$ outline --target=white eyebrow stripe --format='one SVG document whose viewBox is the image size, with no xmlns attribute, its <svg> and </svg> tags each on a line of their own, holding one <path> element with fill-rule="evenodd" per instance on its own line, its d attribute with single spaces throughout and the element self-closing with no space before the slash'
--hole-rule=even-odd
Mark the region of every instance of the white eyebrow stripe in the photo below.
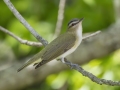
<svg viewBox="0 0 120 90">
<path fill-rule="evenodd" d="M 79 22 L 78 20 L 76 21 L 71 22 L 68 26 L 70 27 L 73 23 L 74 25 Z"/>
</svg>

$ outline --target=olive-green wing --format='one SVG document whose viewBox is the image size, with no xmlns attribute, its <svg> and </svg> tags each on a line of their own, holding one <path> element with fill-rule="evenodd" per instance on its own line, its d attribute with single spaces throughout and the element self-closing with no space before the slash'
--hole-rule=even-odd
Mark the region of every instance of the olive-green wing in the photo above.
<svg viewBox="0 0 120 90">
<path fill-rule="evenodd" d="M 65 33 L 67 34 L 65 36 L 64 34 L 60 36 L 53 41 L 47 46 L 43 49 L 41 59 L 43 60 L 35 67 L 37 68 L 46 63 L 49 62 L 49 61 L 54 59 L 58 57 L 67 51 L 74 46 L 75 42 L 75 36 L 70 34 Z"/>
</svg>

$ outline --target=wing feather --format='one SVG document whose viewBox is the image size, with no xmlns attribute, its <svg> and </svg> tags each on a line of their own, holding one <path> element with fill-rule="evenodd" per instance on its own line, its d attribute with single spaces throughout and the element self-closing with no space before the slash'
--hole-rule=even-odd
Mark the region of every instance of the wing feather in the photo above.
<svg viewBox="0 0 120 90">
<path fill-rule="evenodd" d="M 51 43 L 50 44 L 49 46 L 51 47 L 46 47 L 46 51 L 45 49 L 46 52 L 44 52 L 41 58 L 43 59 L 41 60 L 49 60 L 47 61 L 54 59 L 58 57 L 68 50 L 73 46 L 74 46 L 75 42 L 75 36 L 73 35 L 72 37 L 71 34 L 65 34 L 67 35 L 62 35 L 58 37 L 60 38 L 54 39 L 56 40 Z M 59 39 L 59 43 L 58 41 Z"/>
</svg>

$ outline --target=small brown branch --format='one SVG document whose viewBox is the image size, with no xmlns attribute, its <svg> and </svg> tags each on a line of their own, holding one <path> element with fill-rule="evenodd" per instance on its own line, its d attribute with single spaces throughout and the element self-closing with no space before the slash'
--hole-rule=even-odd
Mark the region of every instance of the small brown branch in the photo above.
<svg viewBox="0 0 120 90">
<path fill-rule="evenodd" d="M 102 79 L 97 78 L 96 76 L 91 73 L 86 71 L 81 67 L 77 64 L 74 64 L 69 61 L 65 58 L 65 64 L 69 66 L 70 66 L 71 69 L 74 69 L 81 73 L 82 75 L 87 77 L 93 81 L 94 82 L 101 85 L 103 84 L 111 86 L 120 86 L 120 81 L 114 81 L 110 80 Z"/>
<path fill-rule="evenodd" d="M 61 29 L 64 16 L 64 12 L 65 4 L 66 0 L 60 0 L 59 4 L 59 8 L 58 13 L 57 22 L 55 30 L 55 34 L 54 34 L 53 38 L 56 38 L 60 33 Z"/>
<path fill-rule="evenodd" d="M 24 40 L 14 34 L 8 30 L 4 28 L 1 26 L 0 25 L 0 30 L 9 35 L 18 41 L 22 44 L 25 44 L 31 46 L 35 46 L 39 47 L 43 45 L 42 44 L 37 42 L 33 42 L 26 40 Z"/>
<path fill-rule="evenodd" d="M 84 39 L 81 40 L 84 40 L 96 35 L 100 33 L 102 31 L 97 31 L 93 33 L 82 38 Z"/>
<path fill-rule="evenodd" d="M 30 31 L 33 36 L 45 46 L 49 43 L 44 39 L 31 27 L 29 23 L 27 23 L 27 22 L 16 9 L 12 3 L 11 4 L 10 0 L 3 0 L 7 6 L 15 16 L 27 29 L 28 30 Z"/>
</svg>

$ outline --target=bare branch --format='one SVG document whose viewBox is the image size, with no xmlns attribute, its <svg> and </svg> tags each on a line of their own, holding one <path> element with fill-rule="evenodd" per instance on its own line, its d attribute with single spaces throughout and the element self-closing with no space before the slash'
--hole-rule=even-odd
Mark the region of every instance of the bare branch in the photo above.
<svg viewBox="0 0 120 90">
<path fill-rule="evenodd" d="M 59 8 L 58 13 L 57 22 L 55 30 L 55 34 L 54 34 L 53 38 L 56 38 L 60 33 L 61 29 L 64 16 L 64 12 L 65 4 L 66 0 L 60 0 L 59 4 Z"/>
<path fill-rule="evenodd" d="M 102 31 L 97 31 L 93 33 L 82 38 L 84 39 L 81 40 L 84 40 L 96 35 L 100 33 Z"/>
<path fill-rule="evenodd" d="M 98 84 L 102 85 L 103 84 L 111 86 L 120 86 L 120 81 L 114 81 L 110 80 L 102 79 L 97 78 L 96 76 L 91 73 L 86 71 L 81 67 L 77 64 L 74 64 L 69 61 L 65 58 L 64 61 L 65 59 L 65 64 L 69 66 L 70 66 L 71 69 L 74 69 L 81 73 L 82 75 L 87 77 L 91 79 L 92 81 L 97 83 Z"/>
<path fill-rule="evenodd" d="M 27 22 L 16 9 L 10 1 L 11 0 L 3 0 L 8 7 L 15 16 L 27 29 L 28 30 L 30 31 L 33 36 L 45 46 L 49 43 L 39 35 L 30 25 L 30 24 L 27 23 Z"/>
<path fill-rule="evenodd" d="M 14 34 L 8 30 L 4 28 L 1 26 L 0 25 L 0 30 L 14 38 L 22 44 L 25 44 L 31 46 L 35 46 L 39 47 L 43 45 L 42 44 L 37 42 L 33 42 L 26 40 L 24 40 Z"/>
</svg>

